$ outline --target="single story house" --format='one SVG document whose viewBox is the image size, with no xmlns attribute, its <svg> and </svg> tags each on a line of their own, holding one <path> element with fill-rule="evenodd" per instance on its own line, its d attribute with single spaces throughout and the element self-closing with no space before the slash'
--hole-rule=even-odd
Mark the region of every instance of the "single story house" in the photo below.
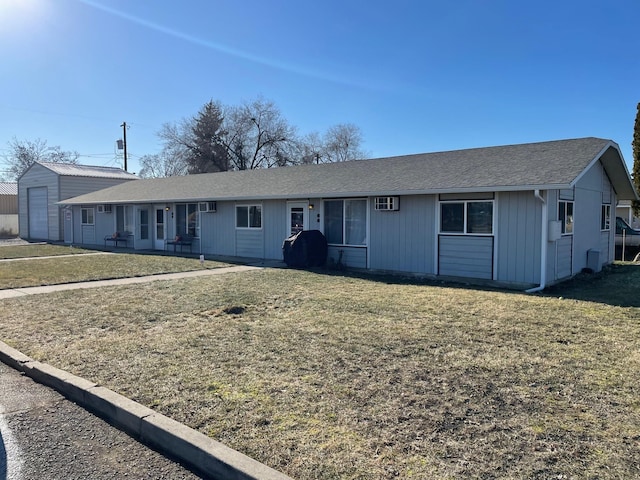
<svg viewBox="0 0 640 480">
<path fill-rule="evenodd" d="M 303 228 L 322 230 L 329 244 L 329 261 L 356 268 L 431 276 L 480 279 L 517 288 L 538 289 L 590 268 L 596 271 L 614 260 L 614 232 L 611 221 L 618 201 L 638 198 L 618 145 L 603 138 L 576 139 L 412 155 L 337 163 L 138 180 L 61 201 L 69 211 L 64 241 L 90 245 L 102 244 L 104 237 L 115 231 L 131 231 L 130 248 L 165 250 L 177 234 L 194 236 L 194 253 L 281 260 L 283 239 Z"/>
<path fill-rule="evenodd" d="M 0 238 L 14 237 L 18 235 L 18 218 L 17 183 L 13 182 L 0 182 Z"/>
<path fill-rule="evenodd" d="M 138 177 L 119 168 L 62 163 L 36 162 L 29 167 L 18 179 L 18 203 L 19 229 L 22 239 L 60 241 L 64 239 L 62 210 L 58 202 L 83 194 L 133 180 L 138 180 Z"/>
</svg>

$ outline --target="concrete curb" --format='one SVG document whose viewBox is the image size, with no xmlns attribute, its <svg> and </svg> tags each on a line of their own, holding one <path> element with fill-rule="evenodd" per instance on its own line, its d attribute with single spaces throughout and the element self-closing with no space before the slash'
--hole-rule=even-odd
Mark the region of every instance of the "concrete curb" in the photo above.
<svg viewBox="0 0 640 480">
<path fill-rule="evenodd" d="M 15 349 L 0 341 L 0 361 L 24 373 L 38 382 L 53 388 L 66 397 L 100 416 L 140 441 L 167 455 L 180 461 L 199 474 L 211 479 L 256 480 L 291 480 L 291 478 L 188 427 L 104 387 L 51 366 L 34 360 Z"/>
</svg>

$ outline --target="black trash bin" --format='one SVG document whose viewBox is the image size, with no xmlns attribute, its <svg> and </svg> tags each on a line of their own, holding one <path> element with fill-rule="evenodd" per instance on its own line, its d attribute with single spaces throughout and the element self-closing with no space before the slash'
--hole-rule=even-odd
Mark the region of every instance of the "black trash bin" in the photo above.
<svg viewBox="0 0 640 480">
<path fill-rule="evenodd" d="M 323 266 L 326 262 L 328 250 L 327 242 L 325 236 L 318 230 L 303 230 L 285 239 L 283 243 L 283 254 L 284 262 L 290 267 L 302 267 L 302 268 Z"/>
</svg>

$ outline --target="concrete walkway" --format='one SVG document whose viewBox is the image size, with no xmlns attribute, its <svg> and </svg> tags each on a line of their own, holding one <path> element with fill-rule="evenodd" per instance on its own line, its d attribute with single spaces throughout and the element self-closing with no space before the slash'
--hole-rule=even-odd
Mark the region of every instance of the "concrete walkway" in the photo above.
<svg viewBox="0 0 640 480">
<path fill-rule="evenodd" d="M 226 267 L 212 269 L 200 270 L 162 274 L 114 279 L 69 283 L 43 286 L 25 287 L 12 289 L 0 290 L 0 299 L 14 298 L 23 296 L 40 294 L 77 289 L 96 288 L 109 286 L 126 285 L 144 283 L 162 280 L 173 280 L 180 279 L 240 272 L 246 272 L 260 270 L 264 267 L 246 265 Z"/>
</svg>

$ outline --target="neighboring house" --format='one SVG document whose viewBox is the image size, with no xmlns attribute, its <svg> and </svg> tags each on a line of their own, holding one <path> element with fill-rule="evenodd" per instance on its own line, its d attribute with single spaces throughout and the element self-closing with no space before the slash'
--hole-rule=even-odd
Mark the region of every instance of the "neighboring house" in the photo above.
<svg viewBox="0 0 640 480">
<path fill-rule="evenodd" d="M 18 195 L 17 183 L 13 182 L 0 182 L 0 238 L 14 237 L 18 235 L 18 203 L 17 199 Z"/>
<path fill-rule="evenodd" d="M 123 230 L 131 232 L 130 248 L 165 250 L 167 241 L 178 235 L 194 235 L 194 252 L 213 255 L 281 260 L 283 239 L 300 228 L 321 230 L 329 242 L 329 261 L 350 267 L 430 276 L 481 279 L 519 288 L 540 287 L 570 277 L 586 268 L 597 270 L 614 259 L 614 231 L 611 220 L 617 200 L 638 198 L 618 146 L 612 141 L 596 138 L 578 139 L 423 154 L 319 165 L 309 165 L 140 180 L 62 201 L 73 212 L 65 241 L 99 245 L 107 234 Z"/>
<path fill-rule="evenodd" d="M 21 238 L 33 240 L 61 241 L 64 237 L 63 226 L 63 208 L 57 203 L 70 198 L 139 178 L 118 168 L 108 167 L 79 165 L 64 163 L 37 162 L 30 166 L 18 179 L 18 193 L 19 227 Z"/>
</svg>

